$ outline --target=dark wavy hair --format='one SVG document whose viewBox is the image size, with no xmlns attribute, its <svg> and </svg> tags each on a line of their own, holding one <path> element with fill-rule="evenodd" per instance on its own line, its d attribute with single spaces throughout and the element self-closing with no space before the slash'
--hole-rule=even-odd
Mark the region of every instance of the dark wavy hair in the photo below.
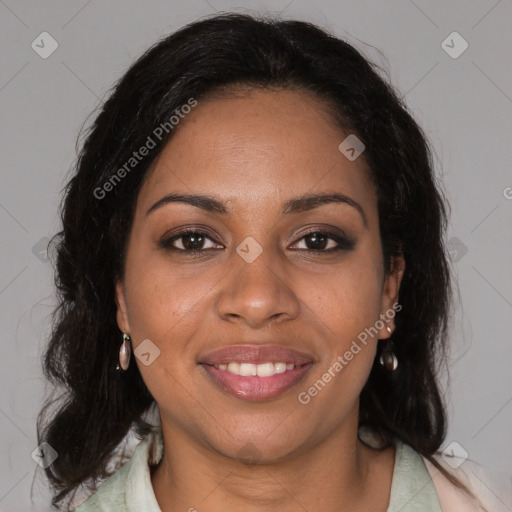
<svg viewBox="0 0 512 512">
<path fill-rule="evenodd" d="M 52 315 L 52 330 L 43 358 L 43 371 L 53 390 L 64 388 L 58 399 L 47 398 L 37 420 L 38 442 L 47 441 L 58 453 L 58 458 L 44 471 L 52 486 L 54 508 L 86 481 L 96 482 L 113 474 L 107 470 L 116 449 L 131 430 L 140 439 L 149 432 L 150 424 L 141 417 L 155 404 L 135 364 L 125 372 L 115 371 L 122 335 L 116 322 L 115 282 L 123 276 L 126 251 L 138 193 L 150 167 L 174 130 L 160 140 L 147 156 L 101 200 L 96 192 L 125 164 L 155 130 L 192 97 L 199 102 L 211 94 L 241 87 L 308 91 L 319 98 L 343 133 L 354 133 L 366 146 L 363 155 L 377 190 L 382 252 L 386 273 L 391 272 L 392 257 L 402 255 L 406 264 L 400 290 L 400 309 L 392 338 L 399 365 L 395 372 L 387 372 L 378 363 L 381 347 L 360 398 L 360 424 L 378 432 L 387 443 L 399 438 L 431 461 L 445 438 L 446 416 L 437 381 L 446 350 L 451 302 L 450 270 L 444 242 L 448 205 L 436 177 L 429 142 L 395 89 L 381 75 L 382 69 L 348 43 L 307 22 L 225 13 L 196 21 L 159 41 L 141 56 L 119 80 L 88 130 L 61 203 L 62 229 L 49 242 L 56 245 L 55 281 L 59 302 Z"/>
</svg>

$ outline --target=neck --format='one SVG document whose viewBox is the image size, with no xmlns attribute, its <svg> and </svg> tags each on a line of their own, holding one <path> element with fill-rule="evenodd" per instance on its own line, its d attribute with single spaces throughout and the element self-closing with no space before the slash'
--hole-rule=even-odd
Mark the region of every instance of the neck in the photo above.
<svg viewBox="0 0 512 512">
<path fill-rule="evenodd" d="M 356 421 L 346 422 L 335 432 L 316 445 L 301 449 L 276 462 L 247 464 L 226 456 L 197 442 L 186 431 L 161 423 L 165 447 L 163 459 L 157 467 L 152 470 L 151 478 L 155 495 L 162 512 L 205 510 L 210 512 L 225 511 L 227 507 L 232 510 L 243 510 L 249 512 L 264 512 L 280 508 L 288 510 L 358 511 L 362 510 L 385 511 L 388 507 L 394 459 L 394 448 L 381 451 L 372 450 L 357 439 L 357 415 Z"/>
</svg>

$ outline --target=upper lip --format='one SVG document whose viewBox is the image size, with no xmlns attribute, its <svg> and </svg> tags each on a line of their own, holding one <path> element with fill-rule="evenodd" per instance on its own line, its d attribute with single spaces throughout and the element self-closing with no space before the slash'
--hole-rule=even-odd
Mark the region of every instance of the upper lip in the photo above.
<svg viewBox="0 0 512 512">
<path fill-rule="evenodd" d="M 293 363 L 297 366 L 313 362 L 313 358 L 309 354 L 279 345 L 265 344 L 242 344 L 240 345 L 231 345 L 214 350 L 200 357 L 199 362 L 203 364 L 212 365 L 227 364 L 231 362 L 249 363 L 256 364 L 271 362 Z"/>
</svg>

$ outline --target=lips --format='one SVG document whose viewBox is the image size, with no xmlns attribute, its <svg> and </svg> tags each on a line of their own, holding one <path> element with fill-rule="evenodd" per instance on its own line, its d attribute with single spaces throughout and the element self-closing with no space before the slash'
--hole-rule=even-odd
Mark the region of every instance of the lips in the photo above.
<svg viewBox="0 0 512 512">
<path fill-rule="evenodd" d="M 305 353 L 281 346 L 264 344 L 266 345 L 241 345 L 224 347 L 211 352 L 201 357 L 199 362 L 212 383 L 225 392 L 240 399 L 256 401 L 268 400 L 284 393 L 302 380 L 314 363 L 313 357 Z M 254 368 L 274 368 L 274 371 L 256 372 L 249 370 Z M 239 371 L 239 368 L 249 369 L 248 371 Z"/>
<path fill-rule="evenodd" d="M 218 349 L 208 353 L 200 358 L 200 363 L 215 366 L 232 362 L 259 364 L 268 362 L 275 363 L 282 362 L 299 366 L 313 361 L 313 357 L 305 353 L 281 346 L 264 344 L 266 345 L 234 345 Z"/>
</svg>

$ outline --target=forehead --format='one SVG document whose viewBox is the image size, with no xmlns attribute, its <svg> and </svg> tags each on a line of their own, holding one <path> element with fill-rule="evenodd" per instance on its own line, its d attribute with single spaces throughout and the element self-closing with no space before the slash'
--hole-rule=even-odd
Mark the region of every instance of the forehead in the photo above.
<svg viewBox="0 0 512 512">
<path fill-rule="evenodd" d="M 328 190 L 336 191 L 349 195 L 359 202 L 372 203 L 375 199 L 374 190 L 364 158 L 349 161 L 337 147 L 350 134 L 342 132 L 321 102 L 308 92 L 283 90 L 251 90 L 231 96 L 199 101 L 197 106 L 181 120 L 177 130 L 154 163 L 139 195 L 140 207 L 147 209 L 164 194 L 177 190 L 184 193 L 210 194 L 223 198 L 231 208 L 262 208 L 288 197 Z"/>
</svg>

